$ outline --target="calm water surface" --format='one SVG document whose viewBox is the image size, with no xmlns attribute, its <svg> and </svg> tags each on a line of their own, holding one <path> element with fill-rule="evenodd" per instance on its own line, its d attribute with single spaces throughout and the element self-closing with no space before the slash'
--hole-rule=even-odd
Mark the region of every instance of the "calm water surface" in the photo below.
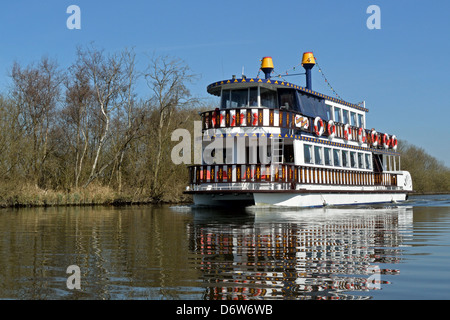
<svg viewBox="0 0 450 320">
<path fill-rule="evenodd" d="M 450 299 L 450 195 L 416 196 L 403 205 L 322 208 L 293 210 L 264 208 L 233 212 L 208 209 L 196 209 L 190 206 L 146 206 L 119 208 L 87 207 L 23 209 L 0 209 L 0 299 L 192 299 L 201 300 L 236 299 Z M 77 265 L 80 269 L 81 290 L 69 289 L 67 283 L 69 265 Z"/>
</svg>

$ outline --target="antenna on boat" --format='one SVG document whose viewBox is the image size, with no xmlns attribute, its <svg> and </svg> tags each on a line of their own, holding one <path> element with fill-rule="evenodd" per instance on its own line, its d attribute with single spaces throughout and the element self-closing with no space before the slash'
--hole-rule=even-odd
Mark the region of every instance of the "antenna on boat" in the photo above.
<svg viewBox="0 0 450 320">
<path fill-rule="evenodd" d="M 303 55 L 302 61 L 302 65 L 304 68 L 306 72 L 306 87 L 307 89 L 312 90 L 312 83 L 311 74 L 311 70 L 314 66 L 316 63 L 315 64 L 315 59 L 312 52 L 305 52 Z"/>
<path fill-rule="evenodd" d="M 264 73 L 265 75 L 265 79 L 270 79 L 270 75 L 274 68 L 273 61 L 271 57 L 263 57 L 261 65 L 261 69 Z"/>
</svg>

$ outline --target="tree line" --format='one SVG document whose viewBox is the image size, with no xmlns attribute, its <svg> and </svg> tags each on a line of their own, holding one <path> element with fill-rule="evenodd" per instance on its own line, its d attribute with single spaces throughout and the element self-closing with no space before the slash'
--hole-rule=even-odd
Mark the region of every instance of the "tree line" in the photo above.
<svg viewBox="0 0 450 320">
<path fill-rule="evenodd" d="M 193 134 L 193 120 L 199 120 L 198 112 L 207 109 L 189 92 L 189 85 L 195 80 L 195 76 L 187 65 L 180 59 L 166 56 L 150 56 L 142 70 L 138 69 L 137 58 L 133 50 L 126 49 L 113 53 L 108 53 L 92 45 L 77 48 L 75 61 L 66 69 L 59 67 L 58 62 L 46 57 L 24 66 L 16 62 L 10 67 L 9 74 L 10 84 L 0 95 L 0 206 L 73 204 L 157 202 L 177 202 L 190 200 L 182 193 L 188 183 L 188 171 L 184 165 L 175 165 L 171 160 L 171 151 L 176 142 L 171 141 L 171 133 L 178 128 L 186 128 Z M 411 172 L 415 190 L 420 193 L 433 192 L 450 192 L 450 169 L 418 147 L 411 145 L 405 141 L 400 141 L 399 150 L 402 155 L 402 168 Z M 144 94 L 138 94 L 137 84 L 144 84 Z"/>
<path fill-rule="evenodd" d="M 416 193 L 450 193 L 450 168 L 446 167 L 441 161 L 430 155 L 422 148 L 411 144 L 406 141 L 400 140 L 398 146 L 398 150 L 401 155 L 401 169 L 409 171 L 411 174 L 413 182 L 413 188 Z"/>
<path fill-rule="evenodd" d="M 174 143 L 170 141 L 171 132 L 176 128 L 193 129 L 192 123 L 199 107 L 199 100 L 192 97 L 188 87 L 195 78 L 188 66 L 180 59 L 166 56 L 149 57 L 145 66 L 138 70 L 137 57 L 133 50 L 125 49 L 119 52 L 108 53 L 91 45 L 77 48 L 75 62 L 66 69 L 60 68 L 57 61 L 44 57 L 25 66 L 15 62 L 9 70 L 10 85 L 0 96 L 0 205 L 5 206 L 27 204 L 31 205 L 101 203 L 110 202 L 141 202 L 180 201 L 185 200 L 182 192 L 186 185 L 188 172 L 184 166 L 174 166 L 170 160 L 171 149 Z M 144 94 L 138 95 L 137 84 L 145 84 Z"/>
</svg>

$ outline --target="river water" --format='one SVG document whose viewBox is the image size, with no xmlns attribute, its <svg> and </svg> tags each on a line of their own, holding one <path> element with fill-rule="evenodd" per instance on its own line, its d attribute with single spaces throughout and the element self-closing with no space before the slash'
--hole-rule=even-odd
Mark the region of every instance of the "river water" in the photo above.
<svg viewBox="0 0 450 320">
<path fill-rule="evenodd" d="M 450 195 L 413 196 L 407 203 L 371 206 L 331 207 L 310 209 L 276 209 L 264 208 L 233 211 L 195 208 L 189 205 L 171 206 L 89 207 L 0 209 L 0 299 L 127 299 L 165 299 L 212 300 L 235 299 L 368 299 L 381 300 L 450 299 Z M 68 270 L 69 266 L 78 266 L 79 272 Z M 77 280 L 81 288 L 73 287 Z"/>
</svg>

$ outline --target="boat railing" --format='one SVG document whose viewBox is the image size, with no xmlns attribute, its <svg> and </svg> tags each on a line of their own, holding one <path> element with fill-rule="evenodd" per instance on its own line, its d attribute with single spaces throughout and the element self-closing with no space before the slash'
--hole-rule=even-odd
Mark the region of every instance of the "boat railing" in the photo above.
<svg viewBox="0 0 450 320">
<path fill-rule="evenodd" d="M 237 108 L 233 109 L 218 109 L 201 113 L 203 130 L 212 129 L 244 127 L 273 127 L 296 130 L 312 134 L 317 136 L 314 124 L 315 118 L 305 116 L 298 112 L 290 110 L 262 108 Z M 362 142 L 361 137 L 359 137 L 360 127 L 342 123 L 334 122 L 335 128 L 328 128 L 328 123 L 324 119 L 322 122 L 323 127 L 321 135 L 327 137 L 331 134 L 335 134 L 335 138 L 344 139 L 348 141 Z M 385 133 L 378 133 L 372 138 L 372 130 L 363 129 L 360 134 L 364 136 L 364 142 L 375 148 L 383 149 L 382 138 Z M 374 144 L 375 139 L 377 143 Z"/>
<path fill-rule="evenodd" d="M 240 188 L 242 188 L 242 183 L 251 183 L 290 184 L 293 189 L 296 184 L 309 184 L 343 186 L 397 186 L 398 177 L 396 173 L 383 172 L 379 173 L 370 171 L 350 170 L 304 166 L 299 166 L 288 164 L 224 164 L 222 165 L 199 165 L 189 166 L 190 180 L 190 185 L 199 185 L 205 183 L 239 183 Z"/>
</svg>

